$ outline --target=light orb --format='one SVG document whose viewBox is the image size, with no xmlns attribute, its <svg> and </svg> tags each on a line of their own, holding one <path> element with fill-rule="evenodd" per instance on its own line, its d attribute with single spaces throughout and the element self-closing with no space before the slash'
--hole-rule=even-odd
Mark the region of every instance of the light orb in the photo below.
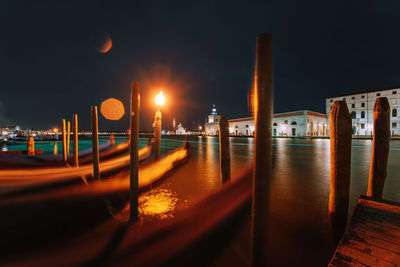
<svg viewBox="0 0 400 267">
<path fill-rule="evenodd" d="M 118 120 L 122 118 L 125 113 L 124 105 L 121 101 L 114 98 L 110 98 L 102 102 L 101 107 L 101 112 L 104 117 L 109 120 Z"/>
</svg>

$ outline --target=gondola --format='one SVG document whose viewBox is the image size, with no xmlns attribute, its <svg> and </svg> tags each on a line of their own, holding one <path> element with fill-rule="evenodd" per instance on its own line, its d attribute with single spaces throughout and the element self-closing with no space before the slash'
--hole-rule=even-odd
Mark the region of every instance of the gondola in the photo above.
<svg viewBox="0 0 400 267">
<path fill-rule="evenodd" d="M 9 154 L 1 155 L 0 153 L 0 169 L 10 169 L 33 168 L 51 167 L 58 166 L 63 166 L 68 165 L 63 160 L 63 155 L 37 155 L 33 157 L 30 157 L 26 155 L 19 155 Z M 114 146 L 110 143 L 106 143 L 99 146 L 99 154 L 100 160 L 102 160 L 125 153 L 129 150 L 129 143 L 124 143 Z M 79 164 L 84 164 L 91 163 L 92 159 L 92 148 L 88 148 L 79 152 L 78 155 L 79 160 Z M 69 154 L 67 157 L 68 161 L 66 162 L 70 165 L 74 164 L 73 163 L 73 155 Z"/>
<path fill-rule="evenodd" d="M 116 201 L 128 200 L 130 187 L 129 178 L 129 172 L 125 171 L 101 180 L 86 184 L 78 184 L 74 186 L 46 190 L 46 192 L 29 192 L 4 199 L 0 199 L 0 211 L 4 217 L 0 222 L 0 233 L 3 237 L 0 241 L 0 246 L 4 248 L 0 254 L 0 265 L 14 256 L 18 257 L 18 253 L 27 250 L 32 251 L 60 239 L 70 238 L 90 229 L 99 223 L 112 218 L 113 214 L 110 211 L 112 203 Z M 168 176 L 189 158 L 188 146 L 184 146 L 173 151 L 157 161 L 139 166 L 139 191 L 148 189 Z M 36 242 L 41 243 L 35 247 Z"/>
</svg>

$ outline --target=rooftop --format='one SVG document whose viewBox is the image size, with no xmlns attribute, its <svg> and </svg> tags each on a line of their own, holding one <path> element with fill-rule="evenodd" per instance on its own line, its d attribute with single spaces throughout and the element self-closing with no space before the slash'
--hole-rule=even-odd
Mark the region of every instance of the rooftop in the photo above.
<svg viewBox="0 0 400 267">
<path fill-rule="evenodd" d="M 400 89 L 400 87 L 398 84 L 397 86 L 393 86 L 380 88 L 372 89 L 368 89 L 361 91 L 356 92 L 348 93 L 343 94 L 334 96 L 333 97 L 329 97 L 326 99 L 332 98 L 346 96 L 362 94 L 369 93 L 377 92 L 381 91 L 397 89 Z"/>
</svg>

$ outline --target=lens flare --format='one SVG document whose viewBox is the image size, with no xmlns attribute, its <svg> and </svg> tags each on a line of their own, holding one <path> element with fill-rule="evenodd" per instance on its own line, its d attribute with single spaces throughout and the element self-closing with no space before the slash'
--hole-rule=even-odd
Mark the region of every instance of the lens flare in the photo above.
<svg viewBox="0 0 400 267">
<path fill-rule="evenodd" d="M 162 92 L 160 90 L 160 93 L 156 96 L 155 101 L 156 105 L 160 106 L 164 105 L 165 101 L 165 98 Z"/>
<path fill-rule="evenodd" d="M 122 118 L 125 113 L 124 105 L 121 101 L 114 98 L 110 98 L 102 102 L 101 107 L 101 112 L 104 117 L 109 120 L 118 120 Z"/>
</svg>

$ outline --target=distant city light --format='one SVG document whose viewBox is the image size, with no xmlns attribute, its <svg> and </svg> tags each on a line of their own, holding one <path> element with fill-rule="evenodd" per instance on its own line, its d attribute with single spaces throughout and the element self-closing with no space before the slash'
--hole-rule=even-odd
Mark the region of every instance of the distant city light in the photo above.
<svg viewBox="0 0 400 267">
<path fill-rule="evenodd" d="M 165 98 L 162 92 L 160 90 L 160 93 L 155 97 L 155 101 L 156 105 L 160 106 L 164 105 L 165 101 Z"/>
<path fill-rule="evenodd" d="M 202 126 L 199 126 L 199 130 L 203 129 L 202 128 Z"/>
<path fill-rule="evenodd" d="M 57 127 L 56 129 L 55 127 L 53 130 L 54 133 L 57 133 L 58 131 Z"/>
</svg>

